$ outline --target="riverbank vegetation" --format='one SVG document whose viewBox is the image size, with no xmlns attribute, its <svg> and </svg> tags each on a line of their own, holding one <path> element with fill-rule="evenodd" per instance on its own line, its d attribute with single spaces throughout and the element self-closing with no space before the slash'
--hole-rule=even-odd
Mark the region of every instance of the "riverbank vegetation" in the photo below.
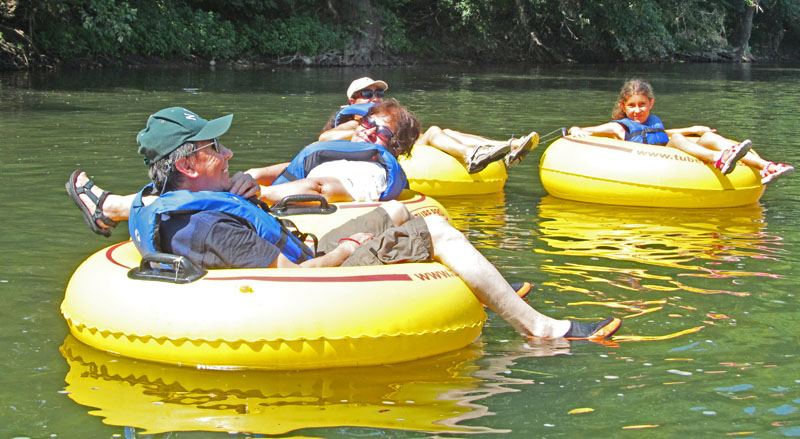
<svg viewBox="0 0 800 439">
<path fill-rule="evenodd" d="M 252 64 L 352 65 L 422 63 L 448 61 L 478 63 L 519 62 L 544 63 L 684 60 L 741 62 L 761 58 L 798 58 L 800 38 L 800 0 L 178 0 L 0 0 L 0 69 L 46 68 L 62 65 L 96 66 L 179 62 Z"/>
</svg>

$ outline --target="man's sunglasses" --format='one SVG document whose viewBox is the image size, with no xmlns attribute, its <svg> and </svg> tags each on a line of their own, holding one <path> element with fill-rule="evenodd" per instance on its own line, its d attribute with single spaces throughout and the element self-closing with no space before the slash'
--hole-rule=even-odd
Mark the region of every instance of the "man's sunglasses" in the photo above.
<svg viewBox="0 0 800 439">
<path fill-rule="evenodd" d="M 365 129 L 370 129 L 374 127 L 377 127 L 375 134 L 379 138 L 385 142 L 389 142 L 393 139 L 394 135 L 390 128 L 384 125 L 380 125 L 376 123 L 372 116 L 367 116 L 362 118 L 360 122 L 360 126 Z"/>
<path fill-rule="evenodd" d="M 372 99 L 373 95 L 377 98 L 383 98 L 386 90 L 380 89 L 373 90 L 371 89 L 360 90 L 360 94 L 363 99 Z"/>
<path fill-rule="evenodd" d="M 203 149 L 211 146 L 215 153 L 219 154 L 220 152 L 219 144 L 216 138 L 214 138 L 212 142 L 197 148 L 191 151 L 192 154 L 197 152 Z"/>
</svg>

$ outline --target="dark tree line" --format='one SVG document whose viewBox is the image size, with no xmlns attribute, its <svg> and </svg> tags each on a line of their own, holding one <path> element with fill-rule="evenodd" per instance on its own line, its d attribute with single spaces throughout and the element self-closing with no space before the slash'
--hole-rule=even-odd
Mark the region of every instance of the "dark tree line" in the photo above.
<svg viewBox="0 0 800 439">
<path fill-rule="evenodd" d="M 124 0 L 0 0 L 0 68 L 18 69 L 68 65 L 130 64 L 172 61 L 296 63 L 323 65 L 352 65 L 444 61 L 484 63 L 495 62 L 603 62 L 673 60 L 746 61 L 758 58 L 797 58 L 800 39 L 800 0 Z"/>
</svg>

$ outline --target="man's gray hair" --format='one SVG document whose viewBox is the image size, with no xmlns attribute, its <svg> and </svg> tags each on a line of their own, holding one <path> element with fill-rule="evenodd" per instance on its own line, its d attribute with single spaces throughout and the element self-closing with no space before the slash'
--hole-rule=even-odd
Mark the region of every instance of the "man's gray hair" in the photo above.
<svg viewBox="0 0 800 439">
<path fill-rule="evenodd" d="M 175 168 L 174 164 L 180 159 L 185 157 L 189 157 L 196 153 L 196 145 L 192 142 L 186 142 L 166 156 L 149 165 L 148 174 L 157 191 L 162 194 L 179 188 L 183 180 L 184 176 Z"/>
</svg>

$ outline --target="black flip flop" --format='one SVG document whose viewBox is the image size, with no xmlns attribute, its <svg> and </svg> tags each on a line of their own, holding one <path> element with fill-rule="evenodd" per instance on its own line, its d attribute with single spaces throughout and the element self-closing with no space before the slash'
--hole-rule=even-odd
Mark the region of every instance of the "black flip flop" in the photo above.
<svg viewBox="0 0 800 439">
<path fill-rule="evenodd" d="M 571 321 L 571 327 L 563 337 L 568 340 L 582 340 L 597 341 L 605 339 L 609 337 L 621 327 L 621 320 L 617 318 L 608 318 L 599 322 L 593 324 L 589 324 L 575 321 Z"/>
<path fill-rule="evenodd" d="M 105 200 L 109 193 L 108 191 L 104 191 L 99 198 L 90 190 L 95 184 L 90 180 L 83 186 L 78 189 L 75 185 L 76 178 L 80 174 L 81 170 L 76 170 L 71 175 L 69 180 L 65 186 L 68 193 L 76 205 L 80 210 L 91 231 L 95 233 L 106 237 L 110 237 L 112 230 L 119 222 L 110 219 L 102 213 L 102 207 Z M 95 205 L 95 210 L 92 214 L 88 208 L 78 196 L 84 193 Z M 99 220 L 110 228 L 102 228 L 95 221 Z"/>
</svg>

